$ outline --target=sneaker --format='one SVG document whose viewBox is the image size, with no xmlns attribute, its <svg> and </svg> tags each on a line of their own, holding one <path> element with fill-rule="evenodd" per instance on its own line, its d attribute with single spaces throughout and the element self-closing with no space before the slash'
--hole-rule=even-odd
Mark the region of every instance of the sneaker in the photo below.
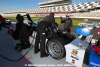
<svg viewBox="0 0 100 67">
<path fill-rule="evenodd" d="M 35 51 L 34 49 L 34 53 L 37 54 L 40 50 L 39 48 L 38 51 Z"/>
<path fill-rule="evenodd" d="M 48 57 L 50 55 L 46 53 L 44 56 L 40 56 L 41 58 L 46 57 Z"/>
</svg>

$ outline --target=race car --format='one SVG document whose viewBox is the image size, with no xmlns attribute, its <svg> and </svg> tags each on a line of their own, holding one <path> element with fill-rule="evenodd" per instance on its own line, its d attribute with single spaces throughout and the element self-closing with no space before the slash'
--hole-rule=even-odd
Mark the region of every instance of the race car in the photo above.
<svg viewBox="0 0 100 67">
<path fill-rule="evenodd" d="M 81 27 L 89 27 L 94 28 L 98 28 L 99 26 L 97 23 L 93 22 L 88 22 L 84 23 L 79 23 L 78 26 Z"/>
<path fill-rule="evenodd" d="M 46 47 L 46 51 L 50 54 L 51 57 L 58 60 L 64 57 L 65 57 L 66 54 L 64 46 L 65 45 L 69 43 L 74 40 L 77 36 L 77 34 L 71 32 L 71 33 L 66 32 L 68 31 L 62 30 L 59 29 L 57 24 L 55 22 L 55 25 L 53 33 L 51 35 L 50 33 L 47 29 L 46 34 L 47 32 L 46 36 L 47 35 L 46 39 L 47 37 L 46 41 L 46 45 L 45 43 Z M 29 28 L 30 25 L 31 30 L 30 28 L 30 32 L 29 35 L 30 33 L 29 38 L 30 44 L 35 45 L 35 42 L 34 44 L 36 37 L 37 31 L 36 27 L 37 27 L 39 21 L 35 21 L 35 22 L 29 20 L 32 20 L 29 16 L 28 20 L 24 20 L 23 24 L 25 25 L 23 26 L 27 26 L 24 28 Z M 23 50 L 18 48 L 19 53 L 21 51 Z M 16 50 L 16 45 L 15 48 Z"/>
<path fill-rule="evenodd" d="M 6 25 L 11 25 L 11 20 L 5 18 L 6 20 L 5 21 Z"/>
<path fill-rule="evenodd" d="M 4 22 L 6 26 L 7 25 L 11 25 L 11 20 L 8 19 L 3 17 L 4 16 L 0 15 L 0 22 Z"/>
<path fill-rule="evenodd" d="M 75 39 L 78 35 L 74 33 L 69 33 L 66 31 L 58 29 L 54 29 L 54 33 L 52 35 L 48 33 L 48 35 L 46 41 L 46 49 L 48 53 L 49 53 L 51 57 L 57 60 L 59 60 L 64 57 L 65 57 L 66 53 L 64 46 L 65 45 L 69 43 Z M 33 32 L 31 36 L 29 36 L 29 39 L 31 44 L 36 44 L 34 43 L 35 41 L 36 36 L 37 32 L 37 31 L 36 30 L 34 31 Z"/>
<path fill-rule="evenodd" d="M 69 33 L 66 31 L 58 29 L 57 31 L 57 28 L 53 36 L 46 39 L 46 44 L 45 44 L 46 46 L 46 50 L 52 58 L 55 58 L 53 59 L 59 60 L 65 57 L 66 57 L 66 61 L 70 63 L 73 65 L 74 65 L 78 67 L 82 67 L 83 62 L 88 65 L 89 65 L 89 59 L 90 51 L 88 46 L 90 41 L 91 41 L 92 37 L 93 37 L 88 30 L 88 29 L 85 28 L 82 30 L 87 32 L 83 32 L 79 29 L 77 29 L 77 32 L 79 33 L 75 34 L 73 33 Z M 37 32 L 36 30 L 34 31 L 33 32 L 31 36 L 29 36 L 29 40 L 32 45 L 33 43 L 33 47 L 35 44 L 35 40 Z M 76 34 L 82 34 L 89 36 L 87 37 L 81 37 Z M 72 60 L 76 61 L 76 63 L 72 62 L 74 63 L 71 63 L 71 59 Z M 71 56 L 71 53 L 74 55 L 76 56 Z M 80 44 L 78 45 L 79 42 L 81 42 L 81 46 Z M 74 52 L 73 54 L 71 51 L 71 50 Z"/>
<path fill-rule="evenodd" d="M 5 18 L 5 23 L 4 21 L 5 25 L 11 25 L 11 20 Z M 0 22 L 1 22 L 1 21 L 0 20 Z"/>
</svg>

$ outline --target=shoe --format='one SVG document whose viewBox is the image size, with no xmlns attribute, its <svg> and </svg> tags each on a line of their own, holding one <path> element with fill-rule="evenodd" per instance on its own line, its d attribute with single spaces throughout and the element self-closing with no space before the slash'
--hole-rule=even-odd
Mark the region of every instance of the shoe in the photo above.
<svg viewBox="0 0 100 67">
<path fill-rule="evenodd" d="M 46 57 L 48 57 L 50 55 L 46 53 L 44 56 L 40 56 L 41 58 Z"/>
<path fill-rule="evenodd" d="M 35 55 L 36 54 L 41 50 L 39 48 L 38 51 L 34 51 Z"/>
<path fill-rule="evenodd" d="M 19 48 L 20 44 L 18 42 L 15 47 L 15 51 L 16 50 Z"/>
<path fill-rule="evenodd" d="M 22 52 L 22 46 L 19 46 L 19 48 L 17 50 L 20 52 Z"/>
</svg>

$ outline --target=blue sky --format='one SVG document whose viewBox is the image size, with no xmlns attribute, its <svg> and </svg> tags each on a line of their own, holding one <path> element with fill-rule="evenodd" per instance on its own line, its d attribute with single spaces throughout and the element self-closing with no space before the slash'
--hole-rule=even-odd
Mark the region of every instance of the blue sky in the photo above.
<svg viewBox="0 0 100 67">
<path fill-rule="evenodd" d="M 47 1 L 49 0 L 0 0 L 0 13 L 10 10 L 15 10 L 26 9 L 35 8 L 39 8 L 39 7 L 38 3 Z M 88 2 L 95 1 L 99 1 L 97 0 L 72 0 L 72 3 L 77 3 L 75 4 L 79 3 Z"/>
</svg>

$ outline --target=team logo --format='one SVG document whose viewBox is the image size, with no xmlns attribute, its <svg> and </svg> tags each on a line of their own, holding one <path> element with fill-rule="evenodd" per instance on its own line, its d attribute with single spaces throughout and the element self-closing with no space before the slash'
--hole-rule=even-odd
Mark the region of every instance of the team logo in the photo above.
<svg viewBox="0 0 100 67">
<path fill-rule="evenodd" d="M 77 56 L 78 52 L 77 50 L 73 49 L 71 53 L 72 55 Z"/>
<path fill-rule="evenodd" d="M 71 53 L 73 55 L 69 56 L 72 57 L 74 59 L 79 60 L 79 59 L 78 55 L 77 57 L 78 51 L 73 49 Z"/>
<path fill-rule="evenodd" d="M 75 64 L 75 60 L 73 58 L 71 63 L 74 64 Z"/>
</svg>

